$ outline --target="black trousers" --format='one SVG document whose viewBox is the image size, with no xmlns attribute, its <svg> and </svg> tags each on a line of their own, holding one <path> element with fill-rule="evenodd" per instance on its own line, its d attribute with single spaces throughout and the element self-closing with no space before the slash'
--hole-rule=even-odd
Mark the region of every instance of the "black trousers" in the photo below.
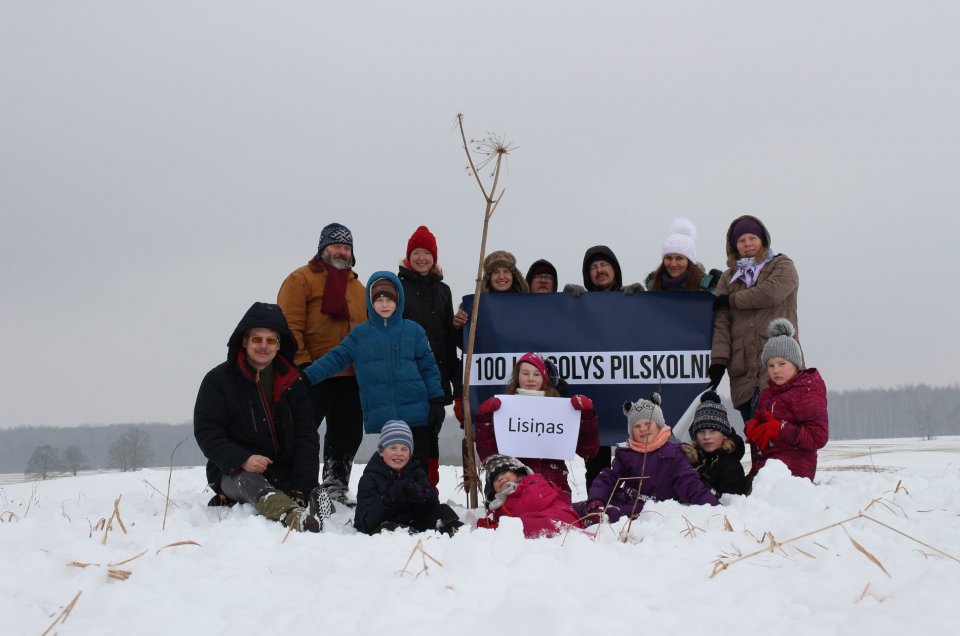
<svg viewBox="0 0 960 636">
<path fill-rule="evenodd" d="M 311 397 L 315 420 L 318 427 L 325 419 L 327 427 L 323 442 L 323 458 L 322 481 L 323 486 L 333 493 L 347 491 L 354 458 L 363 438 L 363 413 L 360 403 L 358 382 L 354 376 L 338 376 L 330 378 L 311 387 Z"/>
<path fill-rule="evenodd" d="M 585 460 L 586 476 L 585 475 L 587 489 L 589 489 L 593 481 L 600 473 L 604 469 L 610 467 L 612 460 L 612 447 L 601 445 L 597 454 L 593 457 Z"/>
<path fill-rule="evenodd" d="M 416 458 L 418 462 L 425 472 L 428 470 L 429 458 L 433 456 L 431 453 L 433 444 L 436 440 L 436 436 L 433 428 L 428 425 L 411 428 L 414 444 L 412 456 Z"/>
</svg>

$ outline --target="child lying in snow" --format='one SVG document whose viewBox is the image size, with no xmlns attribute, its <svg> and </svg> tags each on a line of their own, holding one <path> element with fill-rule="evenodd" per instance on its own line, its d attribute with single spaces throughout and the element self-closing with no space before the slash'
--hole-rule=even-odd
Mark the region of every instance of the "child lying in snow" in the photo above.
<svg viewBox="0 0 960 636">
<path fill-rule="evenodd" d="M 570 505 L 570 496 L 556 485 L 542 476 L 534 473 L 515 458 L 503 455 L 492 455 L 483 463 L 487 474 L 484 493 L 487 500 L 488 511 L 486 518 L 479 520 L 478 527 L 497 528 L 501 516 L 518 517 L 522 521 L 524 534 L 528 539 L 543 536 L 554 536 L 566 526 L 583 527 L 578 515 Z"/>
</svg>

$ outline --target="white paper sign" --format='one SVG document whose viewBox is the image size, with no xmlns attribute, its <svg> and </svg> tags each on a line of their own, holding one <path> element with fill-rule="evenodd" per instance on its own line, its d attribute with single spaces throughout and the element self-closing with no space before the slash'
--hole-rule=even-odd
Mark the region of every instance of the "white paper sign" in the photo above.
<svg viewBox="0 0 960 636">
<path fill-rule="evenodd" d="M 566 460 L 575 458 L 580 425 L 580 412 L 573 408 L 569 398 L 559 398 L 511 395 L 496 395 L 501 401 L 501 408 L 494 413 L 494 427 L 498 450 L 502 454 L 518 457 L 543 458 Z"/>
</svg>

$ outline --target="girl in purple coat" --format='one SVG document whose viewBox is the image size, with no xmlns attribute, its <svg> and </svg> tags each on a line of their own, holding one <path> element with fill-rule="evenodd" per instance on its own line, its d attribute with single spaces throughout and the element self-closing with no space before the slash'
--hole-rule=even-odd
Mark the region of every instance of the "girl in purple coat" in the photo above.
<svg viewBox="0 0 960 636">
<path fill-rule="evenodd" d="M 628 440 L 617 447 L 611 467 L 604 469 L 593 482 L 588 492 L 588 500 L 574 505 L 578 510 L 587 516 L 587 523 L 598 523 L 604 512 L 613 523 L 625 515 L 633 517 L 639 513 L 647 500 L 675 500 L 688 504 L 702 504 L 719 505 L 718 500 L 703 483 L 678 443 L 670 443 L 671 428 L 666 426 L 660 405 L 661 399 L 658 393 L 653 393 L 649 400 L 642 399 L 634 403 L 626 402 L 623 407 L 628 423 Z"/>
</svg>

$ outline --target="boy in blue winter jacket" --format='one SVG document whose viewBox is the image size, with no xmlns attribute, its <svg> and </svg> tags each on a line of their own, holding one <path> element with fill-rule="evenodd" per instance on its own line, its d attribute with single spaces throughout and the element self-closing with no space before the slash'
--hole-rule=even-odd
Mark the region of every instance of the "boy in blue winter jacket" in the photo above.
<svg viewBox="0 0 960 636">
<path fill-rule="evenodd" d="M 414 444 L 411 429 L 403 421 L 390 421 L 383 426 L 377 451 L 370 459 L 359 482 L 354 523 L 357 530 L 366 534 L 374 534 L 406 527 L 411 533 L 435 529 L 451 536 L 462 524 L 457 515 L 448 505 L 439 503 L 437 494 L 417 460 L 411 457 Z"/>
<path fill-rule="evenodd" d="M 416 457 L 422 466 L 427 466 L 432 431 L 439 429 L 445 419 L 444 397 L 438 368 L 424 329 L 414 321 L 403 319 L 404 293 L 399 278 L 391 272 L 377 271 L 368 279 L 367 305 L 368 321 L 357 325 L 340 344 L 307 367 L 303 372 L 312 384 L 319 383 L 354 364 L 364 418 L 364 429 L 366 434 L 379 434 L 385 423 L 392 420 L 403 420 L 412 428 Z"/>
</svg>

